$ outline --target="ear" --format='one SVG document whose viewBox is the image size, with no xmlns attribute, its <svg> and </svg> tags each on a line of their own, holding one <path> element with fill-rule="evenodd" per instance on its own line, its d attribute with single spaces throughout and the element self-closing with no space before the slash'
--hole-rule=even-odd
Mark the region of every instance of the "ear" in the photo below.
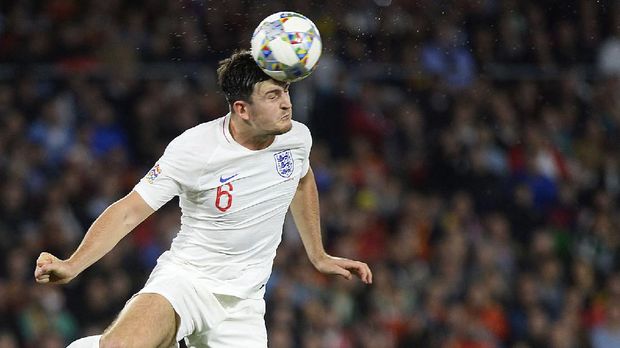
<svg viewBox="0 0 620 348">
<path fill-rule="evenodd" d="M 232 105 L 232 108 L 233 112 L 239 116 L 244 120 L 249 120 L 249 109 L 248 111 L 249 104 L 246 102 L 238 100 L 239 101 L 235 101 Z"/>
</svg>

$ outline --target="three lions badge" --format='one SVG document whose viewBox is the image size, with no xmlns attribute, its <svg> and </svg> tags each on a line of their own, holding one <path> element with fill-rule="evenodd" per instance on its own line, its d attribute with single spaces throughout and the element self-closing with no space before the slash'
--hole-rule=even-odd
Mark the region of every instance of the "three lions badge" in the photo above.
<svg viewBox="0 0 620 348">
<path fill-rule="evenodd" d="M 291 150 L 285 150 L 274 154 L 276 164 L 276 168 L 279 175 L 285 178 L 290 177 L 293 172 L 294 168 L 294 160 L 292 155 Z"/>
</svg>

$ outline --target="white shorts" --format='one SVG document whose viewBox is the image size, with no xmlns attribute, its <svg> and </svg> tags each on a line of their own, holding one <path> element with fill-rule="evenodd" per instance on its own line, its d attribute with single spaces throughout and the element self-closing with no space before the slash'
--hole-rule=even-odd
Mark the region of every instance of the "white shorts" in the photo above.
<svg viewBox="0 0 620 348">
<path fill-rule="evenodd" d="M 265 303 L 263 299 L 244 299 L 227 295 L 213 294 L 205 288 L 204 284 L 206 280 L 202 280 L 190 269 L 172 261 L 160 258 L 143 289 L 137 293 L 155 293 L 164 296 L 170 303 L 180 318 L 180 324 L 177 334 L 177 341 L 184 339 L 188 347 L 201 347 L 218 348 L 222 347 L 257 348 L 267 348 L 267 334 L 264 320 L 265 308 Z"/>
</svg>

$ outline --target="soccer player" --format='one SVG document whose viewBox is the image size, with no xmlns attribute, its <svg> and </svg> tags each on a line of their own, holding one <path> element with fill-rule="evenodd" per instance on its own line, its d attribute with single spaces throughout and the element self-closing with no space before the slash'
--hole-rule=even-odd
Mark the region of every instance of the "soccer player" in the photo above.
<svg viewBox="0 0 620 348">
<path fill-rule="evenodd" d="M 67 283 L 107 253 L 130 231 L 175 196 L 180 196 L 181 227 L 169 250 L 162 254 L 143 289 L 130 299 L 115 321 L 99 336 L 91 336 L 73 342 L 69 347 L 172 347 L 183 338 L 189 347 L 267 347 L 267 335 L 264 320 L 265 305 L 263 297 L 281 235 L 285 213 L 290 208 L 309 259 L 319 272 L 351 278 L 354 274 L 367 284 L 372 283 L 372 272 L 365 263 L 328 255 L 323 248 L 320 230 L 318 193 L 309 160 L 312 139 L 307 126 L 293 120 L 288 84 L 274 80 L 261 71 L 248 51 L 241 51 L 220 62 L 217 72 L 220 86 L 230 106 L 230 112 L 225 116 L 189 129 L 171 142 L 160 159 L 128 195 L 111 205 L 97 218 L 72 256 L 64 261 L 44 251 L 36 261 L 35 278 L 38 283 Z"/>
</svg>

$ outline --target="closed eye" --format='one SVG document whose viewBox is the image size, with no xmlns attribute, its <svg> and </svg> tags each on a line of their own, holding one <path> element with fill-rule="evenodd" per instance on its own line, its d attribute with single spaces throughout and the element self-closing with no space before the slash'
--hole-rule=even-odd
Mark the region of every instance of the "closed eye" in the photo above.
<svg viewBox="0 0 620 348">
<path fill-rule="evenodd" d="M 266 91 L 264 95 L 266 99 L 271 100 L 275 100 L 282 96 L 284 94 L 288 94 L 289 92 L 289 84 L 286 84 L 288 85 L 273 88 L 267 91 Z"/>
</svg>

